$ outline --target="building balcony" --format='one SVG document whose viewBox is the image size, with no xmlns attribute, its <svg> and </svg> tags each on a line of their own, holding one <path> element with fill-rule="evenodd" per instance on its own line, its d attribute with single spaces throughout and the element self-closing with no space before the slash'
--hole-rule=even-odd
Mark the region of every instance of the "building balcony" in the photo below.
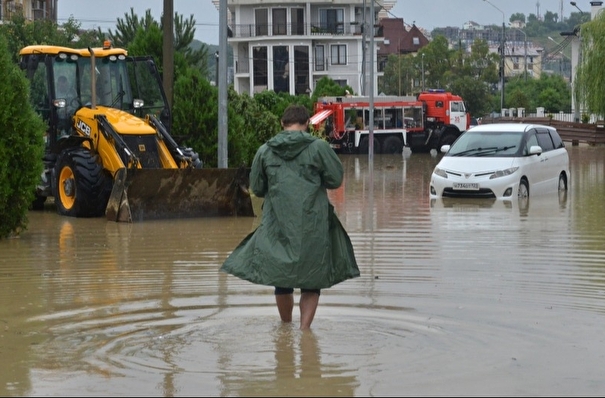
<svg viewBox="0 0 605 398">
<path fill-rule="evenodd" d="M 237 39 L 272 37 L 273 36 L 310 36 L 325 35 L 323 36 L 361 35 L 362 31 L 362 27 L 360 23 L 355 22 L 349 23 L 318 23 L 302 24 L 295 23 L 293 24 L 252 24 L 230 25 L 231 37 Z"/>
</svg>

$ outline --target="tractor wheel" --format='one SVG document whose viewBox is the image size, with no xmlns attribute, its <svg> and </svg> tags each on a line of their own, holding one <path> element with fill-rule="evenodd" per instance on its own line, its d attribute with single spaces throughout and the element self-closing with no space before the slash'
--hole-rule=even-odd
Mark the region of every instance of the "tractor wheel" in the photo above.
<svg viewBox="0 0 605 398">
<path fill-rule="evenodd" d="M 112 181 L 103 169 L 102 164 L 98 161 L 98 156 L 83 148 L 69 149 L 62 152 L 55 167 L 53 175 L 54 182 L 53 191 L 57 212 L 62 215 L 74 217 L 97 217 L 104 214 L 111 191 Z"/>
</svg>

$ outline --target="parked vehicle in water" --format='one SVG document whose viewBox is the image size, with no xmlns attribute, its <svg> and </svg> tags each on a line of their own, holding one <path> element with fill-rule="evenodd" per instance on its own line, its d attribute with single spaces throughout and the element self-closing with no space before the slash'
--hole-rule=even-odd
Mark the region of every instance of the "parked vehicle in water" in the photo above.
<svg viewBox="0 0 605 398">
<path fill-rule="evenodd" d="M 444 154 L 432 173 L 429 191 L 430 197 L 467 197 L 509 199 L 515 196 L 522 198 L 549 192 L 567 190 L 570 176 L 568 152 L 556 129 L 547 125 L 508 123 L 506 124 L 489 124 L 476 126 L 462 134 L 452 145 L 445 145 L 440 149 Z"/>
<path fill-rule="evenodd" d="M 171 113 L 158 70 L 151 56 L 130 57 L 125 49 L 113 47 L 107 40 L 101 47 L 79 49 L 52 45 L 31 45 L 21 49 L 19 64 L 30 82 L 30 102 L 48 126 L 45 136 L 44 170 L 37 188 L 33 208 L 41 208 L 49 197 L 53 198 L 58 214 L 74 217 L 95 217 L 105 215 L 109 220 L 130 222 L 162 218 L 181 218 L 211 216 L 253 216 L 253 209 L 248 189 L 248 168 L 204 168 L 198 153 L 177 143 L 171 132 Z"/>
<path fill-rule="evenodd" d="M 378 96 L 371 102 L 368 96 L 320 97 L 315 105 L 315 113 L 310 119 L 310 124 L 317 129 L 323 129 L 326 138 L 334 150 L 340 153 L 369 153 L 370 144 L 370 125 L 373 121 L 373 152 L 389 154 L 402 153 L 404 147 L 409 147 L 412 152 L 427 152 L 453 142 L 458 136 L 469 128 L 470 116 L 461 97 L 441 89 L 432 89 L 422 92 L 417 96 Z"/>
</svg>

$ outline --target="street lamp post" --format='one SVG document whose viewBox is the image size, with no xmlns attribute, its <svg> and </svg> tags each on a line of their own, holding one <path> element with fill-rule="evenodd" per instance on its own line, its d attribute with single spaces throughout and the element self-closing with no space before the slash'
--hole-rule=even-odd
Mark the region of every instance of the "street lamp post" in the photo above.
<svg viewBox="0 0 605 398">
<path fill-rule="evenodd" d="M 501 117 L 502 115 L 502 111 L 504 108 L 504 97 L 505 79 L 504 72 L 505 74 L 504 67 L 504 58 L 505 52 L 504 54 L 505 38 L 505 15 L 503 11 L 493 4 L 488 0 L 482 0 L 489 4 L 496 9 L 502 13 L 503 20 L 502 21 L 502 29 L 500 51 L 500 75 L 501 97 Z"/>
<path fill-rule="evenodd" d="M 401 96 L 401 47 L 400 45 L 401 41 L 401 37 L 399 37 L 398 40 L 398 50 L 397 54 L 398 58 L 398 95 Z"/>
<path fill-rule="evenodd" d="M 525 81 L 527 81 L 528 70 L 527 65 L 527 37 L 526 33 L 522 30 L 511 26 L 511 28 L 517 30 L 522 33 L 523 33 L 524 37 L 524 67 Z"/>
<path fill-rule="evenodd" d="M 576 2 L 574 1 L 570 1 L 570 5 L 571 5 L 577 8 L 580 12 L 583 17 L 584 12 L 578 7 Z"/>
<path fill-rule="evenodd" d="M 572 103 L 575 123 L 580 121 L 580 112 L 579 105 L 575 91 L 575 85 L 576 81 L 575 77 L 575 73 L 577 65 L 581 62 L 582 57 L 581 50 L 581 32 L 578 25 L 570 34 L 567 32 L 562 32 L 561 35 L 568 36 L 568 35 L 575 36 L 572 42 L 572 52 L 571 71 L 572 79 L 571 77 Z M 580 11 L 581 17 L 583 20 L 584 13 L 577 5 L 575 1 L 570 1 L 570 4 L 576 8 Z"/>
<path fill-rule="evenodd" d="M 423 52 L 422 57 L 422 59 L 421 63 L 422 67 L 421 69 L 422 75 L 422 90 L 424 93 L 425 89 L 425 78 L 424 63 L 424 59 L 425 55 Z"/>
</svg>

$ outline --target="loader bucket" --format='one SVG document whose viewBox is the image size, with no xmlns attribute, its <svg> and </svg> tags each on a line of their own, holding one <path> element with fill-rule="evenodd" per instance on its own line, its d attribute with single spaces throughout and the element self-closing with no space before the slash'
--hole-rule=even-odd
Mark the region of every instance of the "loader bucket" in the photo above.
<svg viewBox="0 0 605 398">
<path fill-rule="evenodd" d="M 122 222 L 136 222 L 155 219 L 234 216 L 255 216 L 248 188 L 249 169 L 243 167 L 238 169 L 128 169 L 120 169 L 116 174 L 113 187 L 106 210 L 107 220 Z"/>
</svg>

